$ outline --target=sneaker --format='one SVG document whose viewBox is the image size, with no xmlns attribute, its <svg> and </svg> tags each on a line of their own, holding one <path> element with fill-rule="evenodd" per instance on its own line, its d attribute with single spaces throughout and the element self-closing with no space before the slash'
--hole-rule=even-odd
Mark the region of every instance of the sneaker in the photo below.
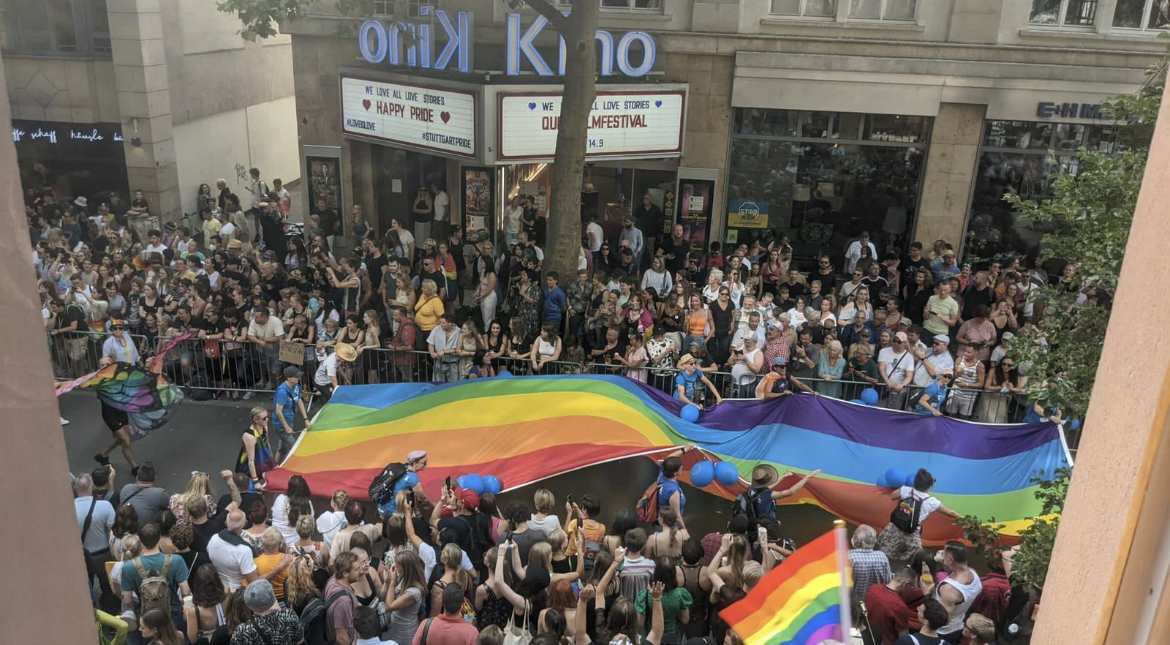
<svg viewBox="0 0 1170 645">
<path fill-rule="evenodd" d="M 109 458 L 101 455 L 100 453 L 94 455 L 94 460 L 98 462 L 101 466 L 109 466 Z"/>
<path fill-rule="evenodd" d="M 60 424 L 63 426 L 69 425 L 70 423 L 71 422 L 63 417 L 60 417 Z"/>
<path fill-rule="evenodd" d="M 247 391 L 249 392 L 244 393 L 241 398 L 243 400 L 249 400 L 253 397 L 255 393 L 251 391 Z"/>
</svg>

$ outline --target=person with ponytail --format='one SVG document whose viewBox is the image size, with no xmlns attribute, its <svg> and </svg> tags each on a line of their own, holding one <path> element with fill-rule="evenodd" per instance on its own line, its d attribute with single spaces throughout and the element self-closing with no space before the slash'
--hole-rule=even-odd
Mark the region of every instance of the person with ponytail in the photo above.
<svg viewBox="0 0 1170 645">
<path fill-rule="evenodd" d="M 678 521 L 678 513 L 671 507 L 662 507 L 659 512 L 657 521 L 662 529 L 650 536 L 644 549 L 645 556 L 649 558 L 655 558 L 663 556 L 678 558 L 682 553 L 682 545 L 690 536 L 685 527 L 680 528 Z M 667 631 L 668 634 L 673 632 Z"/>
<path fill-rule="evenodd" d="M 587 585 L 579 595 L 574 645 L 591 645 L 591 643 L 638 643 L 639 624 L 634 604 L 623 598 L 619 599 L 610 611 L 606 613 L 604 594 L 598 595 L 595 586 Z M 662 599 L 664 584 L 660 582 L 654 582 L 646 589 L 652 603 L 650 632 L 640 642 L 650 645 L 659 645 L 663 642 L 664 622 Z M 604 625 L 598 627 L 597 639 L 592 639 L 585 628 L 586 605 L 595 600 L 597 614 L 605 616 Z"/>
<path fill-rule="evenodd" d="M 139 622 L 139 628 L 144 645 L 184 645 L 185 639 L 176 628 L 169 614 L 158 608 L 149 610 L 143 614 Z"/>
<path fill-rule="evenodd" d="M 635 607 L 638 613 L 638 624 L 643 625 L 647 635 L 642 642 L 648 642 L 648 635 L 653 627 L 646 614 L 650 604 L 660 605 L 663 616 L 663 635 L 672 635 L 676 638 L 683 633 L 685 626 L 690 620 L 690 608 L 695 601 L 687 589 L 678 585 L 678 577 L 676 573 L 674 557 L 660 557 L 655 560 L 655 570 L 650 590 L 658 586 L 660 593 L 659 599 L 652 599 L 649 590 L 641 592 L 635 602 Z"/>
</svg>

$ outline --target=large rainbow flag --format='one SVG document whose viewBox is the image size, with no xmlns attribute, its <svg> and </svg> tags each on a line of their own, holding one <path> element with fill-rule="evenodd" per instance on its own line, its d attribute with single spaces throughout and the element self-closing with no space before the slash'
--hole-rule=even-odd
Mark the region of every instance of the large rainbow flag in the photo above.
<svg viewBox="0 0 1170 645">
<path fill-rule="evenodd" d="M 745 598 L 720 612 L 720 616 L 746 645 L 819 645 L 829 640 L 847 643 L 850 620 L 847 542 L 845 528 L 841 526 L 798 549 L 782 563 L 764 576 Z"/>
<path fill-rule="evenodd" d="M 823 397 L 800 395 L 765 401 L 727 401 L 692 423 L 681 420 L 679 402 L 641 383 L 619 376 L 544 376 L 468 380 L 455 383 L 346 386 L 339 388 L 282 467 L 268 474 L 270 490 L 282 490 L 291 474 L 303 474 L 314 491 L 346 490 L 353 496 L 364 499 L 369 483 L 389 461 L 403 461 L 409 450 L 427 449 L 430 465 L 419 475 L 426 490 L 437 495 L 442 479 L 473 473 L 497 475 L 509 490 L 579 468 L 638 455 L 660 456 L 680 445 L 695 444 L 710 458 L 733 462 L 742 476 L 760 462 L 800 474 L 820 469 L 824 472 L 783 503 L 813 503 L 850 522 L 885 527 L 893 506 L 889 489 L 874 485 L 892 467 L 911 473 L 924 466 L 938 479 L 933 494 L 956 512 L 997 519 L 1005 536 L 1013 536 L 1041 511 L 1031 478 L 1070 464 L 1057 425 L 986 425 L 870 408 Z M 933 543 L 961 536 L 948 519 L 936 512 L 923 525 L 923 538 Z M 738 486 L 706 488 L 731 500 L 747 487 L 742 478 Z M 703 457 L 692 450 L 684 461 L 684 482 L 691 463 Z"/>
</svg>

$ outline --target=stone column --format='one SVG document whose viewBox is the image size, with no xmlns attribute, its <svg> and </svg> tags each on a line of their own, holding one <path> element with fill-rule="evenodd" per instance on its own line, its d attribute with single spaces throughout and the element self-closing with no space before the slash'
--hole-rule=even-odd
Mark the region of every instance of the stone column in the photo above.
<svg viewBox="0 0 1170 645">
<path fill-rule="evenodd" d="M 69 470 L 62 429 L 53 417 L 58 415 L 48 354 L 30 259 L 31 251 L 14 144 L 7 137 L 0 144 L 0 220 L 4 229 L 0 239 L 0 296 L 6 304 L 5 331 L 26 342 L 5 343 L 0 358 L 7 368 L 0 371 L 0 416 L 3 420 L 4 449 L 0 451 L 0 487 L 7 491 L 35 491 L 35 502 L 19 495 L 0 495 L 0 547 L 12 556 L 5 559 L 5 574 L 11 582 L 0 589 L 0 604 L 5 615 L 2 642 L 95 643 L 94 613 L 83 583 L 85 569 L 68 477 Z M 11 130 L 9 101 L 0 60 L 0 127 Z M 50 557 L 28 557 L 33 552 Z"/>
<path fill-rule="evenodd" d="M 986 109 L 985 105 L 942 103 L 934 121 L 931 135 L 922 193 L 919 204 L 914 239 L 921 241 L 927 249 L 935 239 L 945 239 L 959 249 L 963 240 L 972 187 L 977 167 L 977 157 Z"/>
<path fill-rule="evenodd" d="M 162 21 L 158 0 L 108 0 L 107 5 L 111 34 L 112 52 L 130 190 L 143 190 L 152 214 L 161 215 L 163 221 L 175 221 L 182 215 L 167 68 L 163 38 Z"/>
</svg>

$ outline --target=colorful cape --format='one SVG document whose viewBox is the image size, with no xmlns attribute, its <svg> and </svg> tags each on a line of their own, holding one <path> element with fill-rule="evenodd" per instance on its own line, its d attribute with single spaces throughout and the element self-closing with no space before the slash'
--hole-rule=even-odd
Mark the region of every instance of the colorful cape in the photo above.
<svg viewBox="0 0 1170 645">
<path fill-rule="evenodd" d="M 911 473 L 924 466 L 938 479 L 933 494 L 951 509 L 1006 523 L 1005 536 L 1015 535 L 1040 510 L 1031 477 L 1070 465 L 1056 424 L 1028 425 L 986 425 L 870 408 L 823 397 L 800 395 L 765 401 L 729 401 L 704 414 L 697 424 L 680 419 L 681 403 L 641 383 L 615 376 L 550 376 L 467 380 L 456 383 L 347 386 L 338 389 L 281 468 L 268 473 L 269 490 L 282 490 L 291 474 L 303 474 L 314 491 L 346 490 L 354 497 L 364 498 L 369 484 L 388 462 L 402 461 L 409 450 L 427 449 L 429 466 L 419 475 L 429 493 L 446 477 L 474 473 L 497 475 L 507 490 L 587 466 L 638 455 L 662 455 L 682 445 L 695 444 L 713 458 L 732 462 L 743 476 L 759 463 L 773 464 L 780 473 L 824 470 L 799 493 L 781 503 L 813 503 L 850 522 L 885 527 L 892 509 L 891 490 L 874 485 L 892 467 Z M 936 512 L 924 523 L 923 538 L 933 542 L 960 536 L 947 518 Z M 731 499 L 747 488 L 743 478 L 736 487 L 708 486 L 706 490 Z M 683 482 L 699 455 L 690 451 L 684 460 Z"/>
<path fill-rule="evenodd" d="M 162 375 L 128 363 L 114 363 L 95 372 L 70 382 L 59 384 L 56 391 L 59 396 L 78 387 L 95 391 L 100 401 L 116 409 L 127 413 L 131 438 L 135 440 L 162 426 L 173 417 L 184 397 L 182 391 Z"/>
</svg>

